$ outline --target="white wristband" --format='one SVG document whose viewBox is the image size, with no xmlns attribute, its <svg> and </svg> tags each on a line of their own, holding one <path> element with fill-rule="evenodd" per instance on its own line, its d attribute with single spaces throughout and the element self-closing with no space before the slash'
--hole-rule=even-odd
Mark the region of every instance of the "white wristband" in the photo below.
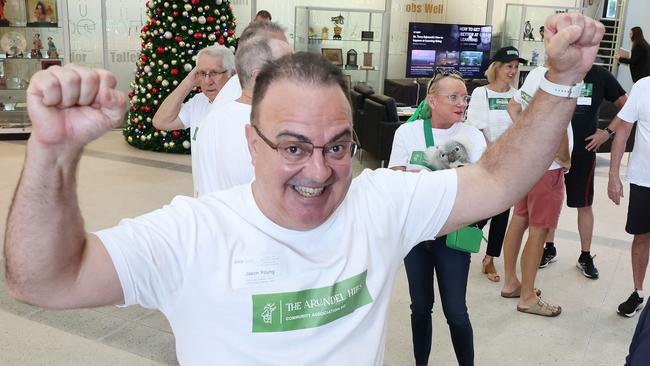
<svg viewBox="0 0 650 366">
<path fill-rule="evenodd" d="M 568 98 L 578 98 L 580 95 L 584 85 L 584 82 L 581 82 L 572 86 L 563 85 L 554 83 L 548 80 L 545 73 L 540 82 L 539 88 L 549 94 L 556 96 Z"/>
</svg>

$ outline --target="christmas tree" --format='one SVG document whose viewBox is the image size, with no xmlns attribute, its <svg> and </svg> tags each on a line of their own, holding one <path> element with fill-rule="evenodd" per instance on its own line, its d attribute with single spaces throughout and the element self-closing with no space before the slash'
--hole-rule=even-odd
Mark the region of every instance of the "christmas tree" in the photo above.
<svg viewBox="0 0 650 366">
<path fill-rule="evenodd" d="M 234 35 L 236 23 L 229 1 L 215 0 L 150 0 L 146 3 L 147 9 L 147 20 L 141 31 L 141 53 L 136 65 L 135 81 L 131 84 L 130 99 L 130 107 L 123 133 L 128 143 L 141 149 L 175 153 L 190 153 L 190 130 L 160 131 L 153 126 L 152 119 L 158 107 L 192 69 L 196 63 L 196 54 L 203 48 L 218 43 L 234 49 L 236 42 Z M 191 98 L 198 90 L 194 90 L 187 98 Z"/>
</svg>

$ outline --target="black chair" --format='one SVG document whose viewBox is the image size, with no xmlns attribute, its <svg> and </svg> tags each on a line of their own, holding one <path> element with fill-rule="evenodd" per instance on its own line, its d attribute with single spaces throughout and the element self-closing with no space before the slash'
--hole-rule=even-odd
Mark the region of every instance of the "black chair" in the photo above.
<svg viewBox="0 0 650 366">
<path fill-rule="evenodd" d="M 364 100 L 363 128 L 361 141 L 360 142 L 363 149 L 374 156 L 382 162 L 389 160 L 392 147 L 393 138 L 396 130 L 401 124 L 397 114 L 396 102 L 393 98 L 379 94 L 373 94 Z"/>
<path fill-rule="evenodd" d="M 364 132 L 363 122 L 364 120 L 363 116 L 364 114 L 364 99 L 375 93 L 373 89 L 365 85 L 361 84 L 362 85 L 356 85 L 350 92 L 351 100 L 352 104 L 353 120 L 353 127 L 356 134 L 360 141 L 362 140 L 362 135 Z"/>
</svg>

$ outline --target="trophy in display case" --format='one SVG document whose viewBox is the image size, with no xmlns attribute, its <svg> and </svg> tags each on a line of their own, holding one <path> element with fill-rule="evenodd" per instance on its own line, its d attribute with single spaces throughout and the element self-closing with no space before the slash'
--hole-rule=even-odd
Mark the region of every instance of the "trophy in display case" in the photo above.
<svg viewBox="0 0 650 366">
<path fill-rule="evenodd" d="M 323 26 L 321 30 L 321 40 L 325 40 L 329 39 L 329 28 L 327 26 Z"/>
<path fill-rule="evenodd" d="M 346 59 L 346 64 L 345 68 L 348 69 L 358 69 L 357 58 L 358 55 L 356 50 L 352 49 L 351 49 L 347 52 Z"/>
<path fill-rule="evenodd" d="M 373 69 L 374 67 L 372 61 L 373 57 L 373 53 L 371 52 L 364 52 L 363 55 L 363 63 L 361 67 L 359 68 L 364 69 Z"/>
<path fill-rule="evenodd" d="M 533 34 L 533 29 L 531 24 L 530 21 L 526 21 L 525 24 L 524 30 L 524 34 L 523 39 L 526 40 L 533 41 L 535 40 Z"/>
<path fill-rule="evenodd" d="M 59 55 L 56 47 L 53 41 L 53 39 L 52 37 L 48 37 L 48 49 L 47 54 L 48 58 L 59 58 Z"/>
<path fill-rule="evenodd" d="M 345 24 L 344 23 L 344 18 L 340 13 L 339 16 L 333 17 L 332 16 L 331 20 L 334 24 L 334 32 L 333 39 L 337 40 L 341 40 L 342 39 L 341 32 L 342 34 L 342 29 L 341 25 Z"/>
</svg>

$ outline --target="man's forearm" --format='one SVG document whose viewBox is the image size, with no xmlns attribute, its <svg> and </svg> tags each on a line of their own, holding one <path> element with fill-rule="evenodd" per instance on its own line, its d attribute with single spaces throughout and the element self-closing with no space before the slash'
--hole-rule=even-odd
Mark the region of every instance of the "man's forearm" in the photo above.
<svg viewBox="0 0 650 366">
<path fill-rule="evenodd" d="M 186 82 L 181 82 L 177 88 L 162 102 L 152 120 L 155 127 L 159 129 L 166 130 L 171 129 L 180 112 L 184 100 L 194 87 Z"/>
<path fill-rule="evenodd" d="M 623 156 L 625 152 L 625 148 L 633 125 L 626 126 L 629 124 L 623 123 L 618 117 L 614 119 L 618 121 L 619 125 L 618 127 L 611 146 L 609 176 L 612 177 L 618 177 L 620 174 L 620 167 Z"/>
<path fill-rule="evenodd" d="M 85 232 L 76 194 L 76 169 L 82 151 L 59 151 L 55 153 L 40 148 L 30 139 L 24 168 L 10 210 L 5 238 L 6 277 L 9 290 L 14 297 L 26 302 L 37 303 L 68 286 L 74 282 L 79 270 L 82 256 L 84 251 Z"/>
<path fill-rule="evenodd" d="M 507 132 L 500 137 L 500 144 L 496 144 L 486 152 L 480 164 L 485 171 L 490 172 L 489 176 L 493 178 L 496 185 L 511 187 L 507 190 L 500 190 L 508 197 L 502 197 L 501 201 L 507 201 L 509 206 L 525 194 L 535 184 L 548 168 L 556 155 L 562 141 L 565 137 L 568 123 L 575 108 L 576 100 L 549 95 L 540 89 L 529 106 L 520 114 L 517 120 Z M 521 141 L 530 141 L 535 143 L 526 144 Z"/>
</svg>

